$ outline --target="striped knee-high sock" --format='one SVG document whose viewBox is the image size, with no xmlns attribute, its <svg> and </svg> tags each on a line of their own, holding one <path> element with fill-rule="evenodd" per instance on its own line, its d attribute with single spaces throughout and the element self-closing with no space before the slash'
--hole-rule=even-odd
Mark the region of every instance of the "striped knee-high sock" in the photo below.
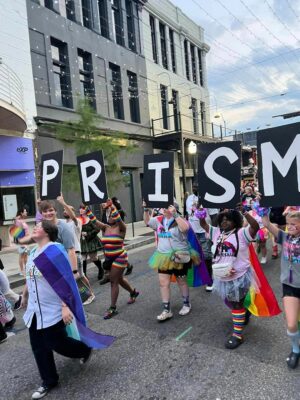
<svg viewBox="0 0 300 400">
<path fill-rule="evenodd" d="M 246 309 L 242 308 L 244 309 L 234 310 L 232 310 L 233 330 L 233 336 L 235 336 L 240 339 L 242 339 L 242 335 L 245 324 L 245 321 Z"/>
</svg>

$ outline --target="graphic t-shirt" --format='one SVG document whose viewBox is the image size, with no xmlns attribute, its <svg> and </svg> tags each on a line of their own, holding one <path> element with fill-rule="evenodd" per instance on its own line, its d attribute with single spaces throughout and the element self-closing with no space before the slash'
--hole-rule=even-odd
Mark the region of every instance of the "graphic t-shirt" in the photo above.
<svg viewBox="0 0 300 400">
<path fill-rule="evenodd" d="M 282 283 L 295 287 L 300 288 L 300 237 L 293 237 L 289 235 L 284 231 L 280 230 L 278 235 L 277 242 L 282 245 L 281 268 L 281 274 L 280 279 Z"/>
<path fill-rule="evenodd" d="M 250 266 L 249 255 L 248 247 L 253 240 L 249 232 L 249 227 L 238 229 L 237 235 L 239 244 L 237 241 L 236 235 L 234 232 L 224 239 L 222 245 L 220 244 L 222 236 L 222 233 L 219 227 L 214 227 L 210 225 L 209 230 L 209 236 L 213 243 L 213 255 L 215 254 L 215 250 L 218 246 L 218 250 L 213 260 L 213 263 L 219 263 L 221 264 L 230 263 L 235 270 L 235 274 L 229 277 L 225 277 L 220 280 L 225 281 L 229 281 L 234 280 L 244 275 L 247 271 Z M 237 250 L 238 246 L 238 252 L 237 257 L 235 257 Z"/>
</svg>

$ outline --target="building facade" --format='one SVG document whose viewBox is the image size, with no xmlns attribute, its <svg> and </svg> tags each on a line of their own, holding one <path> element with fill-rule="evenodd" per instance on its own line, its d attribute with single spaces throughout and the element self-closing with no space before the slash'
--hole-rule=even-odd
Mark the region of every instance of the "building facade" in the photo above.
<svg viewBox="0 0 300 400">
<path fill-rule="evenodd" d="M 190 142 L 209 141 L 211 136 L 211 128 L 209 112 L 209 94 L 207 84 L 206 61 L 206 55 L 209 50 L 208 46 L 204 41 L 204 30 L 194 22 L 168 0 L 150 0 L 144 5 L 142 24 L 143 33 L 144 51 L 146 63 L 150 117 L 152 122 L 152 133 L 154 137 L 154 148 L 158 151 L 175 151 L 176 174 L 175 179 L 176 197 L 178 201 L 182 200 L 183 194 L 186 190 L 190 191 L 195 172 L 195 161 L 188 151 Z"/>
<path fill-rule="evenodd" d="M 143 1 L 127 0 L 65 0 L 61 1 L 41 0 L 27 0 L 31 53 L 37 108 L 38 141 L 39 155 L 64 148 L 64 174 L 68 175 L 68 167 L 76 164 L 76 155 L 73 147 L 66 147 L 49 132 L 47 125 L 62 121 L 73 121 L 77 120 L 76 109 L 79 99 L 87 97 L 92 107 L 104 118 L 98 128 L 110 132 L 116 131 L 126 133 L 129 138 L 134 138 L 138 145 L 138 150 L 129 155 L 122 154 L 120 161 L 124 175 L 130 175 L 132 184 L 122 185 L 113 195 L 117 195 L 129 215 L 127 221 L 131 221 L 131 204 L 132 195 L 137 205 L 141 203 L 141 183 L 143 155 L 152 153 L 152 139 L 150 133 L 150 124 L 147 88 L 145 59 L 143 53 L 141 30 L 141 16 L 143 8 Z M 79 192 L 65 192 L 66 200 L 77 206 L 81 201 Z M 141 206 L 136 209 L 136 219 L 141 219 Z"/>
<path fill-rule="evenodd" d="M 1 14 L 1 35 L 2 39 L 0 45 L 0 147 L 1 151 L 0 170 L 0 242 L 4 246 L 10 246 L 12 241 L 9 235 L 9 228 L 19 208 L 26 207 L 31 218 L 35 216 L 35 182 L 34 151 L 32 141 L 33 136 L 30 132 L 33 127 L 33 119 L 36 115 L 36 111 L 29 42 L 28 23 L 26 15 L 26 2 L 8 2 L 0 0 Z"/>
</svg>

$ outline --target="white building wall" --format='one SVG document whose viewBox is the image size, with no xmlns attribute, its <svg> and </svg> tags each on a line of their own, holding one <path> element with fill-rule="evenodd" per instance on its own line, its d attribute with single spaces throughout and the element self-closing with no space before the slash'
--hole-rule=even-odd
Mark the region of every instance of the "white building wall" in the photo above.
<svg viewBox="0 0 300 400">
<path fill-rule="evenodd" d="M 164 85 L 168 87 L 168 100 L 170 100 L 172 95 L 172 89 L 178 91 L 179 103 L 179 110 L 182 116 L 182 130 L 188 132 L 193 133 L 193 127 L 192 110 L 189 108 L 191 104 L 191 97 L 197 99 L 197 106 L 199 113 L 199 131 L 201 135 L 200 102 L 205 102 L 206 126 L 206 135 L 211 135 L 209 109 L 209 93 L 207 88 L 205 55 L 209 48 L 204 42 L 203 29 L 186 16 L 180 9 L 176 7 L 168 0 L 149 0 L 146 4 L 142 14 L 143 21 L 142 25 L 144 42 L 144 50 L 146 62 L 150 114 L 150 118 L 154 120 L 162 117 L 160 90 L 160 84 Z M 191 80 L 186 79 L 184 44 L 185 38 L 196 47 L 203 50 L 204 87 L 192 82 L 191 59 L 190 62 L 190 70 Z M 176 58 L 176 73 L 173 72 L 169 62 L 168 70 L 162 67 L 159 27 L 159 20 L 174 31 L 175 50 Z M 158 57 L 158 65 L 153 60 L 151 33 L 149 19 L 149 14 L 156 18 L 156 37 Z M 162 126 L 162 121 L 158 121 L 154 123 L 155 133 L 161 133 L 165 132 Z M 170 118 L 168 130 L 174 130 L 174 121 Z M 168 114 L 173 115 L 173 106 L 168 104 Z M 170 61 L 170 42 L 168 41 L 167 45 L 168 57 Z M 199 80 L 199 72 L 197 74 Z"/>
<path fill-rule="evenodd" d="M 0 0 L 0 38 L 0 57 L 3 63 L 4 63 L 14 71 L 21 81 L 23 86 L 25 111 L 28 128 L 34 127 L 34 123 L 33 119 L 36 115 L 35 90 L 34 89 L 32 69 L 30 50 L 28 26 L 26 5 L 26 1 L 14 1 Z"/>
</svg>

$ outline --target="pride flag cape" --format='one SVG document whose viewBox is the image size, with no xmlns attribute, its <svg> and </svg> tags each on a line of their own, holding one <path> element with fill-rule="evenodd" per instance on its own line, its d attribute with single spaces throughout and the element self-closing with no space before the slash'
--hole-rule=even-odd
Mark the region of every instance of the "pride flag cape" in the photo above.
<svg viewBox="0 0 300 400">
<path fill-rule="evenodd" d="M 200 244 L 191 226 L 190 225 L 187 235 L 187 239 L 189 244 L 190 250 L 191 250 L 199 254 L 200 262 L 198 265 L 194 265 L 188 270 L 187 279 L 188 286 L 193 287 L 198 287 L 204 285 L 211 285 L 212 281 L 209 275 L 204 259 L 204 255 Z M 162 224 L 163 216 L 157 217 L 158 221 Z M 171 282 L 176 282 L 176 277 L 172 276 Z M 158 240 L 156 234 L 156 241 Z"/>
<path fill-rule="evenodd" d="M 60 244 L 51 244 L 39 255 L 34 259 L 34 263 L 52 288 L 65 304 L 69 307 L 75 318 L 75 330 L 73 325 L 73 338 L 78 339 L 90 347 L 97 349 L 103 349 L 109 347 L 115 339 L 114 337 L 102 335 L 93 331 L 86 326 L 86 322 L 82 304 L 75 279 L 66 253 L 64 247 Z"/>
<path fill-rule="evenodd" d="M 251 286 L 247 295 L 244 302 L 244 305 L 253 315 L 261 317 L 270 317 L 275 316 L 281 313 L 278 303 L 274 294 L 268 282 L 262 269 L 255 251 L 253 246 L 254 245 L 250 244 L 249 249 L 249 254 L 251 266 L 253 271 L 256 282 L 256 286 Z"/>
</svg>

